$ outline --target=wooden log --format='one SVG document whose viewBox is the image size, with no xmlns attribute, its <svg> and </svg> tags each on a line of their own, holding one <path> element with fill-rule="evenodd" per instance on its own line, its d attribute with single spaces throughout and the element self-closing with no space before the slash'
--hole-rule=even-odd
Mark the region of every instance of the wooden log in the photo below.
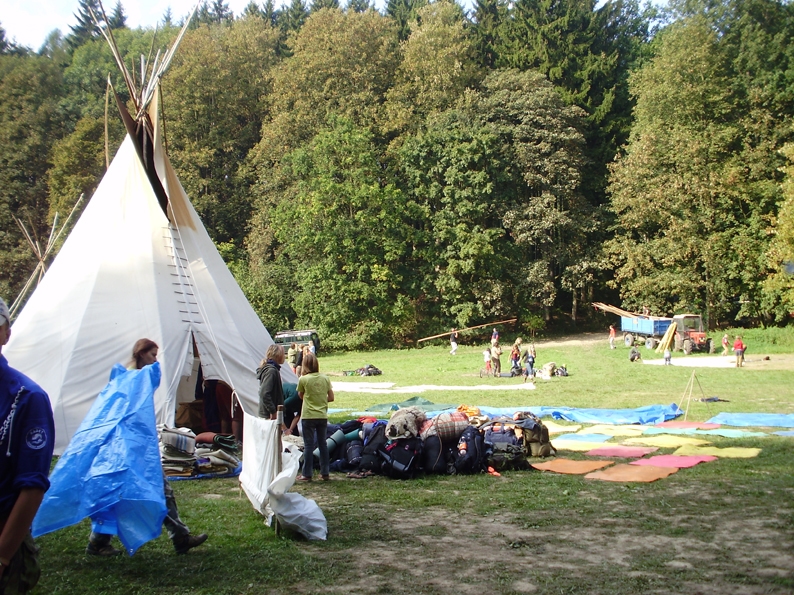
<svg viewBox="0 0 794 595">
<path fill-rule="evenodd" d="M 493 322 L 475 326 L 469 327 L 463 329 L 459 329 L 455 332 L 461 332 L 480 328 L 490 326 L 504 324 L 515 322 L 518 318 L 512 318 L 514 319 L 505 320 L 497 322 Z M 447 332 L 436 335 L 423 338 L 417 340 L 417 343 L 450 335 L 452 334 L 452 331 Z"/>
</svg>

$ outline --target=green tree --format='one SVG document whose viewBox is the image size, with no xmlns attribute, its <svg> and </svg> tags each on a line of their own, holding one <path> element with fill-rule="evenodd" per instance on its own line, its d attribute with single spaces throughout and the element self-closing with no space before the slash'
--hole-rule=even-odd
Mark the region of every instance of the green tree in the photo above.
<svg viewBox="0 0 794 595">
<path fill-rule="evenodd" d="M 519 314 L 524 320 L 539 309 L 549 311 L 557 304 L 564 273 L 571 267 L 582 266 L 581 226 L 587 212 L 578 191 L 582 161 L 583 138 L 577 130 L 583 125 L 582 111 L 564 104 L 547 79 L 536 72 L 494 71 L 483 82 L 481 92 L 469 92 L 462 105 L 430 119 L 426 130 L 407 140 L 400 150 L 401 178 L 405 180 L 405 191 L 422 214 L 414 217 L 417 244 L 410 252 L 420 255 L 421 262 L 415 265 L 423 284 L 416 295 L 424 295 L 422 317 L 451 317 L 462 326 L 489 316 Z M 433 303 L 441 309 L 434 313 Z"/>
<path fill-rule="evenodd" d="M 212 0 L 209 10 L 209 15 L 213 22 L 218 23 L 230 23 L 234 16 L 227 3 L 225 0 Z"/>
<path fill-rule="evenodd" d="M 311 13 L 316 12 L 324 8 L 333 9 L 340 9 L 339 0 L 312 0 L 310 10 Z"/>
<path fill-rule="evenodd" d="M 475 40 L 475 47 L 480 64 L 484 67 L 491 69 L 495 68 L 500 61 L 500 49 L 503 44 L 509 16 L 507 3 L 503 0 L 475 0 L 472 18 L 473 22 L 472 29 Z"/>
<path fill-rule="evenodd" d="M 126 27 L 126 16 L 122 5 L 121 0 L 117 0 L 116 4 L 108 20 L 108 26 L 114 30 L 124 28 Z"/>
<path fill-rule="evenodd" d="M 94 21 L 92 13 L 99 19 L 101 19 L 101 12 L 97 0 L 79 0 L 78 11 L 74 15 L 77 20 L 76 24 L 70 27 L 71 32 L 67 37 L 67 41 L 73 51 L 85 43 L 93 39 L 100 37 L 100 32 Z"/>
<path fill-rule="evenodd" d="M 295 150 L 284 157 L 276 174 L 280 186 L 288 186 L 292 200 L 280 201 L 282 190 L 265 202 L 268 206 L 259 212 L 269 211 L 273 237 L 281 246 L 282 253 L 293 271 L 293 285 L 285 288 L 291 296 L 296 319 L 292 323 L 318 325 L 327 346 L 342 348 L 367 348 L 400 342 L 413 317 L 408 301 L 400 288 L 407 272 L 401 265 L 406 247 L 404 226 L 400 220 L 401 194 L 393 185 L 381 183 L 382 174 L 371 132 L 355 126 L 347 119 L 331 118 L 328 129 L 320 132 L 306 146 Z"/>
<path fill-rule="evenodd" d="M 778 75 L 787 71 L 788 55 L 769 51 L 784 37 L 790 37 L 789 7 L 762 0 L 758 2 L 725 3 L 714 10 L 699 11 L 674 23 L 660 35 L 656 54 L 630 81 L 637 97 L 636 120 L 626 154 L 613 169 L 610 187 L 613 208 L 619 219 L 615 238 L 607 245 L 616 270 L 614 283 L 629 307 L 646 302 L 662 312 L 689 310 L 703 312 L 712 326 L 731 317 L 769 319 L 771 307 L 763 291 L 763 281 L 769 274 L 766 261 L 770 225 L 780 199 L 779 168 L 783 160 L 778 152 L 791 130 L 791 103 L 783 101 L 790 88 Z M 750 63 L 761 67 L 750 73 L 746 69 Z"/>
<path fill-rule="evenodd" d="M 243 14 L 243 18 L 248 18 L 253 17 L 264 18 L 264 14 L 262 10 L 257 3 L 253 0 L 251 0 L 244 9 Z"/>
<path fill-rule="evenodd" d="M 274 73 L 272 111 L 262 130 L 262 140 L 250 157 L 252 163 L 258 170 L 257 177 L 264 180 L 269 174 L 269 169 L 280 157 L 308 141 L 324 126 L 331 114 L 343 116 L 359 127 L 377 129 L 384 120 L 383 104 L 399 60 L 396 37 L 390 20 L 375 12 L 356 13 L 325 9 L 311 15 L 298 34 L 290 38 L 289 47 L 292 57 L 281 63 Z"/>
<path fill-rule="evenodd" d="M 400 42 L 407 39 L 410 33 L 410 22 L 416 20 L 416 11 L 427 4 L 427 0 L 387 0 L 385 13 L 395 21 Z"/>
<path fill-rule="evenodd" d="M 775 235 L 770 245 L 767 256 L 772 275 L 764 282 L 764 288 L 767 295 L 771 297 L 768 301 L 773 302 L 772 314 L 776 323 L 788 322 L 794 312 L 794 144 L 786 144 L 781 151 L 788 161 L 784 169 L 785 177 L 782 187 L 783 197 L 775 224 Z"/>
<path fill-rule="evenodd" d="M 366 12 L 374 9 L 374 7 L 370 0 L 349 0 L 345 10 L 360 13 Z"/>
<path fill-rule="evenodd" d="M 290 4 L 286 11 L 284 11 L 284 26 L 287 31 L 298 32 L 303 26 L 309 15 L 309 11 L 304 0 L 291 0 Z"/>
<path fill-rule="evenodd" d="M 174 25 L 173 18 L 172 10 L 170 6 L 168 6 L 163 14 L 161 21 L 163 27 L 168 28 L 172 27 Z"/>
<path fill-rule="evenodd" d="M 13 300 L 32 271 L 35 263 L 31 252 L 13 220 L 12 214 L 22 220 L 34 237 L 45 243 L 48 229 L 47 171 L 51 145 L 63 135 L 65 125 L 60 105 L 64 90 L 61 71 L 58 65 L 45 57 L 31 56 L 0 55 L 0 137 L 3 141 L 0 145 L 0 258 L 0 268 L 3 272 L 0 282 L 0 295 Z"/>
<path fill-rule="evenodd" d="M 390 117 L 386 123 L 389 129 L 415 128 L 428 114 L 446 109 L 454 104 L 466 88 L 477 84 L 481 76 L 476 64 L 475 53 L 471 36 L 464 26 L 464 15 L 459 5 L 446 0 L 442 0 L 418 9 L 416 22 L 412 24 L 412 31 L 408 39 L 401 44 L 403 58 L 397 74 L 397 83 L 389 92 L 389 105 Z"/>
<path fill-rule="evenodd" d="M 240 168 L 249 152 L 259 140 L 263 118 L 266 114 L 271 85 L 271 70 L 277 61 L 276 48 L 280 34 L 261 18 L 244 18 L 233 22 L 230 26 L 203 27 L 186 35 L 164 81 L 164 98 L 168 147 L 174 167 L 213 239 L 217 242 L 229 242 L 241 246 L 250 215 L 249 182 Z"/>
<path fill-rule="evenodd" d="M 85 194 L 86 199 L 90 199 L 104 173 L 106 164 L 105 159 L 104 140 L 105 132 L 104 119 L 100 118 L 87 117 L 80 120 L 72 133 L 54 143 L 50 157 L 51 166 L 47 173 L 49 196 L 49 221 L 53 220 L 56 212 L 62 221 L 68 215 L 81 194 Z M 110 129 L 114 136 L 110 143 L 115 147 L 119 145 L 122 139 L 122 126 L 116 126 Z"/>
</svg>

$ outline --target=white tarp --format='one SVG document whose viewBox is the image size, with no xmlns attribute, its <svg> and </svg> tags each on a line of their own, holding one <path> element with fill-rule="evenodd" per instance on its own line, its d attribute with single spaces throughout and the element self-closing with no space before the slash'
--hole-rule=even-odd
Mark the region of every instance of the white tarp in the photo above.
<svg viewBox="0 0 794 595">
<path fill-rule="evenodd" d="M 315 501 L 306 498 L 301 494 L 288 492 L 295 482 L 300 466 L 300 453 L 292 444 L 288 450 L 282 450 L 277 421 L 258 418 L 246 413 L 244 417 L 244 435 L 243 466 L 239 480 L 254 509 L 265 517 L 269 526 L 275 517 L 282 526 L 299 532 L 309 539 L 325 540 L 327 535 L 327 523 L 322 511 Z M 278 472 L 278 456 L 281 456 L 282 472 Z"/>
</svg>

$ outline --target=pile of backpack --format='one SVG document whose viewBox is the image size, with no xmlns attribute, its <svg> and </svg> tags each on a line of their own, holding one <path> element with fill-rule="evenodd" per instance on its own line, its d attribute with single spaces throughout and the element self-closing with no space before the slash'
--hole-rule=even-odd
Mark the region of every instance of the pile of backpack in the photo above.
<svg viewBox="0 0 794 595">
<path fill-rule="evenodd" d="M 399 479 L 410 479 L 421 473 L 450 474 L 496 473 L 507 470 L 529 470 L 529 457 L 548 457 L 556 452 L 550 441 L 548 428 L 531 412 L 520 412 L 511 417 L 499 418 L 487 421 L 483 418 L 470 418 L 462 411 L 444 412 L 429 420 L 417 406 L 395 410 L 388 421 L 369 419 L 351 420 L 340 426 L 329 424 L 329 436 L 328 440 L 332 471 L 348 472 L 349 477 L 358 478 L 377 474 Z"/>
</svg>

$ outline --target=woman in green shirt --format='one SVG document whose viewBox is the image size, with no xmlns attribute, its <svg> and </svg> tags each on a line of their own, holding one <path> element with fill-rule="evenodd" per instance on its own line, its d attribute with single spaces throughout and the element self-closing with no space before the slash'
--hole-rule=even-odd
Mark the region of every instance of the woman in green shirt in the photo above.
<svg viewBox="0 0 794 595">
<path fill-rule="evenodd" d="M 304 457 L 303 474 L 297 478 L 302 481 L 312 481 L 314 457 L 313 450 L 319 446 L 321 478 L 325 481 L 329 480 L 329 454 L 327 444 L 327 415 L 328 403 L 334 401 L 334 395 L 329 377 L 319 374 L 319 362 L 314 354 L 309 353 L 304 355 L 302 365 L 302 375 L 299 379 L 297 387 L 298 393 L 303 402 L 301 412 L 301 432 L 304 442 Z"/>
</svg>

